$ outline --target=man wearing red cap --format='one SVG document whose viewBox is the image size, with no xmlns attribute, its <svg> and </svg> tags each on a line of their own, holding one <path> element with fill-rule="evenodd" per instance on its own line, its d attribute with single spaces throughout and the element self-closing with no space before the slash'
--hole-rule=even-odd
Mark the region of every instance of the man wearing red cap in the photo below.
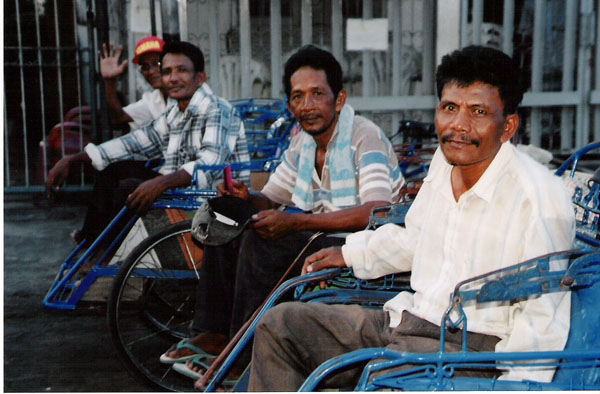
<svg viewBox="0 0 600 394">
<path fill-rule="evenodd" d="M 129 213 L 144 214 L 160 194 L 169 188 L 189 186 L 193 175 L 197 175 L 197 184 L 200 189 L 213 188 L 222 180 L 222 171 L 215 170 L 195 171 L 196 166 L 248 161 L 249 157 L 243 122 L 235 108 L 227 101 L 214 95 L 206 83 L 203 52 L 195 45 L 185 42 L 168 42 L 160 55 L 146 52 L 151 46 L 141 48 L 141 63 L 147 55 L 157 55 L 162 88 L 169 96 L 166 110 L 147 125 L 121 136 L 97 145 L 89 143 L 82 152 L 65 156 L 49 171 L 46 187 L 48 194 L 58 190 L 67 177 L 73 164 L 82 163 L 91 164 L 98 172 L 83 227 L 72 234 L 75 241 L 94 240 L 125 203 L 130 209 Z M 146 160 L 162 158 L 164 163 L 157 169 L 146 168 Z M 249 181 L 249 171 L 245 170 L 235 175 Z M 117 234 L 122 227 L 118 227 L 110 234 Z M 113 239 L 110 235 L 107 242 Z"/>
<path fill-rule="evenodd" d="M 132 129 L 137 129 L 147 124 L 164 113 L 166 109 L 167 92 L 162 87 L 159 58 L 165 43 L 160 37 L 150 36 L 142 39 L 136 44 L 135 55 L 131 62 L 140 66 L 140 70 L 145 80 L 152 86 L 153 90 L 144 93 L 141 99 L 124 107 L 118 97 L 116 78 L 123 74 L 127 65 L 127 60 L 118 63 L 124 49 L 121 47 L 115 52 L 112 42 L 109 49 L 104 43 L 102 52 L 99 51 L 100 61 L 100 69 L 104 82 L 110 119 L 113 126 L 122 125 L 129 122 Z"/>
</svg>

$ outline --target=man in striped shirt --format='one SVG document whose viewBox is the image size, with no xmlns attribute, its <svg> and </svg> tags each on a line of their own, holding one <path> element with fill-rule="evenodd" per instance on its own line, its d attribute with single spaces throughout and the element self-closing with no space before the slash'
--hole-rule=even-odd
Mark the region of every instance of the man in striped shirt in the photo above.
<svg viewBox="0 0 600 394">
<path fill-rule="evenodd" d="M 70 166 L 75 163 L 91 163 L 99 172 L 79 241 L 83 239 L 94 240 L 125 204 L 136 214 L 144 214 L 160 194 L 170 188 L 190 185 L 195 166 L 220 164 L 228 162 L 248 161 L 249 157 L 243 122 L 235 109 L 227 101 L 212 94 L 203 86 L 206 79 L 203 54 L 198 47 L 186 42 L 173 42 L 165 45 L 161 54 L 161 67 L 162 83 L 169 96 L 166 112 L 148 125 L 117 138 L 98 145 L 88 144 L 82 152 L 64 157 L 50 171 L 46 186 L 49 193 L 55 190 L 62 184 L 68 175 Z M 212 188 L 221 178 L 221 171 L 200 171 L 198 188 Z M 147 159 L 164 158 L 164 164 L 157 170 L 146 168 Z M 246 172 L 238 176 L 248 179 L 250 174 Z"/>
<path fill-rule="evenodd" d="M 571 248 L 574 238 L 574 217 L 570 199 L 562 182 L 547 169 L 516 149 L 509 141 L 519 127 L 518 105 L 523 95 L 518 64 L 508 56 L 494 49 L 474 46 L 444 56 L 436 74 L 439 102 L 435 119 L 440 146 L 432 160 L 429 173 L 407 215 L 405 228 L 389 223 L 373 231 L 361 231 L 348 236 L 343 246 L 322 250 L 306 258 L 303 272 L 312 272 L 331 267 L 351 267 L 359 278 L 374 278 L 397 272 L 411 271 L 411 286 L 415 293 L 402 292 L 385 304 L 383 310 L 364 309 L 357 306 L 292 303 L 281 304 L 266 314 L 259 324 L 255 335 L 249 391 L 295 391 L 314 369 L 328 359 L 360 348 L 385 347 L 401 352 L 434 353 L 439 351 L 439 326 L 455 285 L 463 280 L 552 252 Z M 473 351 L 547 351 L 564 349 L 569 329 L 570 296 L 566 291 L 515 302 L 465 306 L 469 330 L 469 348 Z M 524 369 L 510 368 L 500 379 L 550 381 L 554 372 L 553 368 Z M 337 387 L 349 387 L 357 383 L 360 367 L 335 376 L 325 383 Z M 446 335 L 446 351 L 460 352 L 462 333 L 456 332 Z M 461 376 L 485 376 L 486 371 L 474 368 Z"/>
<path fill-rule="evenodd" d="M 197 335 L 168 350 L 160 359 L 166 363 L 179 362 L 201 353 L 217 354 L 260 305 L 300 251 L 315 232 L 355 231 L 366 227 L 371 209 L 396 201 L 403 181 L 392 146 L 379 127 L 365 118 L 354 114 L 353 109 L 345 103 L 347 94 L 342 88 L 342 72 L 340 64 L 330 53 L 313 46 L 302 48 L 287 61 L 283 80 L 288 100 L 287 104 L 302 129 L 293 137 L 281 163 L 260 193 L 250 193 L 243 182 L 235 181 L 231 192 L 219 187 L 221 194 L 231 194 L 249 201 L 260 210 L 254 217 L 252 229 L 247 230 L 239 237 L 223 246 L 211 247 L 205 245 L 193 329 Z M 340 244 L 344 238 L 323 237 L 314 244 L 313 251 L 332 243 Z M 204 356 L 198 356 L 197 360 L 188 362 L 186 367 L 190 376 L 204 368 L 199 363 Z M 288 213 L 277 208 L 286 206 L 300 209 L 302 213 Z M 293 273 L 299 274 L 301 268 L 299 263 Z"/>
</svg>

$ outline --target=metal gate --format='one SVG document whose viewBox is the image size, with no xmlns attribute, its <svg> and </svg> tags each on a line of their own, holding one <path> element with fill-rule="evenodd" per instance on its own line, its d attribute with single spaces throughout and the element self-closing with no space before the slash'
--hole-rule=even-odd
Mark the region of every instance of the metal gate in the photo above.
<svg viewBox="0 0 600 394">
<path fill-rule="evenodd" d="M 72 1 L 41 1 L 11 0 L 4 3 L 4 138 L 4 192 L 41 191 L 50 166 L 65 154 L 80 150 L 86 142 L 96 138 L 97 122 L 96 97 L 93 70 L 90 66 L 91 51 L 88 38 L 93 32 L 87 29 L 89 15 Z M 70 188 L 83 188 L 86 182 L 83 167 L 69 177 Z"/>
</svg>

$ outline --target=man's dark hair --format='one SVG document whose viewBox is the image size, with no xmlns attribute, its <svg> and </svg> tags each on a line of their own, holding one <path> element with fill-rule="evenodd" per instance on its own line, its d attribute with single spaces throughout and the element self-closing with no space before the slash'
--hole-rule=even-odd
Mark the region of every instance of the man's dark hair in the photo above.
<svg viewBox="0 0 600 394">
<path fill-rule="evenodd" d="M 338 94 L 342 89 L 342 80 L 343 74 L 341 66 L 334 56 L 329 52 L 312 45 L 307 45 L 302 47 L 287 60 L 284 69 L 283 82 L 285 92 L 289 100 L 291 92 L 291 77 L 297 70 L 303 67 L 308 66 L 316 70 L 323 70 L 327 78 L 327 82 L 336 98 Z"/>
<path fill-rule="evenodd" d="M 165 44 L 161 53 L 160 58 L 161 64 L 165 55 L 169 53 L 176 54 L 180 54 L 184 55 L 190 59 L 193 63 L 195 72 L 204 72 L 204 57 L 202 51 L 196 46 L 188 42 L 180 41 L 172 41 Z"/>
<path fill-rule="evenodd" d="M 469 86 L 476 82 L 482 82 L 498 88 L 500 97 L 504 105 L 504 115 L 516 113 L 517 108 L 522 99 L 524 90 L 522 85 L 520 68 L 517 62 L 503 52 L 492 48 L 480 46 L 469 46 L 444 56 L 436 72 L 436 80 L 437 94 L 440 99 L 444 85 L 455 81 L 461 87 Z"/>
</svg>

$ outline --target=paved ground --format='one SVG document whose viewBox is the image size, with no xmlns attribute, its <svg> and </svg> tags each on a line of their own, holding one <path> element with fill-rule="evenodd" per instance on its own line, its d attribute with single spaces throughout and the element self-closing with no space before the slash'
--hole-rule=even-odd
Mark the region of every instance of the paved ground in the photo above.
<svg viewBox="0 0 600 394">
<path fill-rule="evenodd" d="M 106 326 L 104 308 L 100 306 L 90 307 L 75 311 L 64 311 L 50 310 L 43 307 L 42 300 L 54 278 L 61 263 L 74 246 L 69 237 L 70 230 L 80 227 L 85 209 L 81 202 L 64 200 L 51 202 L 43 199 L 19 198 L 15 196 L 5 196 L 4 203 L 4 392 L 81 392 L 148 391 L 148 388 L 135 381 L 122 367 L 111 344 Z"/>
</svg>

